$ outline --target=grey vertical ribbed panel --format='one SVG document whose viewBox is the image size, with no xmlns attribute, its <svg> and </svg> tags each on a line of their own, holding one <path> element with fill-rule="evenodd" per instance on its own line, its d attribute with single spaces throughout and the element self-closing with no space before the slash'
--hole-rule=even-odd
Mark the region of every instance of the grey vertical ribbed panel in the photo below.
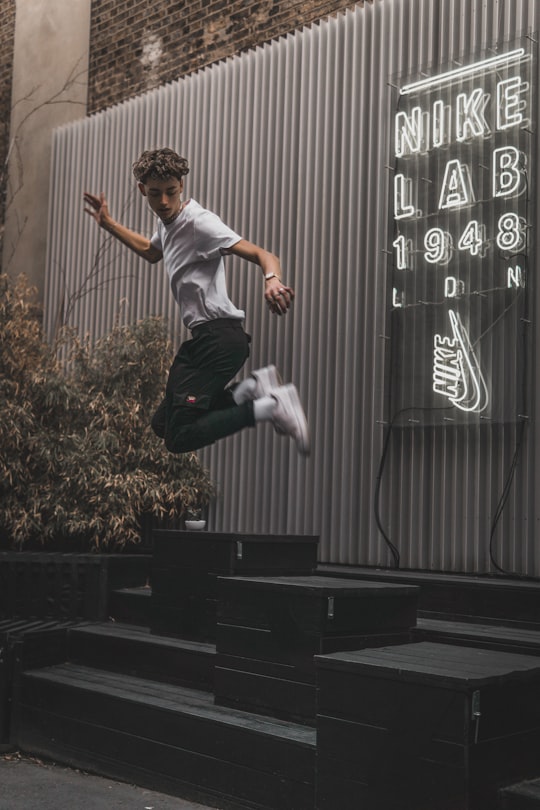
<svg viewBox="0 0 540 810">
<path fill-rule="evenodd" d="M 82 216 L 82 191 L 106 192 L 113 215 L 131 227 L 151 234 L 153 222 L 130 176 L 130 164 L 144 148 L 168 144 L 188 157 L 192 166 L 185 192 L 212 209 L 244 237 L 280 254 L 285 280 L 297 290 L 293 311 L 283 319 L 271 318 L 263 304 L 260 270 L 237 260 L 227 260 L 230 295 L 247 313 L 246 329 L 254 336 L 249 368 L 276 361 L 285 379 L 297 383 L 312 430 L 313 452 L 307 461 L 298 456 L 293 445 L 264 425 L 229 438 L 200 453 L 220 491 L 211 513 L 211 527 L 226 531 L 321 534 L 321 560 L 352 564 L 387 565 L 393 561 L 375 519 L 374 500 L 384 439 L 388 243 L 392 220 L 389 170 L 393 113 L 391 77 L 418 74 L 537 28 L 537 2 L 529 0 L 376 0 L 217 65 L 57 131 L 54 143 L 46 311 L 49 333 L 63 311 L 81 332 L 99 336 L 116 322 L 158 313 L 168 317 L 176 342 L 183 335 L 162 266 L 145 266 Z M 403 567 L 475 572 L 488 570 L 491 520 L 512 463 L 517 437 L 514 425 L 488 431 L 425 428 L 393 435 L 380 481 L 379 510 L 387 537 L 399 548 Z M 525 431 L 513 484 L 493 541 L 498 560 L 507 570 L 539 575 L 540 558 L 533 545 L 537 522 L 535 470 L 538 453 L 531 423 Z"/>
</svg>

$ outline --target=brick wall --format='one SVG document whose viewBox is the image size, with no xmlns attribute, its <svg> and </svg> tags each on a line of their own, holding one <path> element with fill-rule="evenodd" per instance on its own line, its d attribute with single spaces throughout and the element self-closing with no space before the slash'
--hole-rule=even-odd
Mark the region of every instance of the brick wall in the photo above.
<svg viewBox="0 0 540 810">
<path fill-rule="evenodd" d="M 89 90 L 89 113 L 95 112 L 202 67 L 270 40 L 357 4 L 352 0 L 92 0 Z"/>
<path fill-rule="evenodd" d="M 15 20 L 15 0 L 0 0 L 0 138 L 0 264 L 1 266 L 3 228 L 1 224 L 4 220 L 6 185 L 5 164 L 9 149 L 9 128 L 11 104 L 13 56 L 14 46 Z"/>
</svg>

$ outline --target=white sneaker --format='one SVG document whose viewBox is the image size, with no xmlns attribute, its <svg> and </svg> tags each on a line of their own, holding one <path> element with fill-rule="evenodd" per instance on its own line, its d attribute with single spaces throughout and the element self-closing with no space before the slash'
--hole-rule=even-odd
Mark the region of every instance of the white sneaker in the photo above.
<svg viewBox="0 0 540 810">
<path fill-rule="evenodd" d="M 253 371 L 251 375 L 256 380 L 256 386 L 253 398 L 256 399 L 269 395 L 272 390 L 282 385 L 282 380 L 274 364 L 269 366 Z"/>
<path fill-rule="evenodd" d="M 309 432 L 306 418 L 296 387 L 292 384 L 287 384 L 274 389 L 269 393 L 277 402 L 272 418 L 272 422 L 277 431 L 288 435 L 295 440 L 299 452 L 306 457 L 310 452 L 310 445 Z"/>
</svg>

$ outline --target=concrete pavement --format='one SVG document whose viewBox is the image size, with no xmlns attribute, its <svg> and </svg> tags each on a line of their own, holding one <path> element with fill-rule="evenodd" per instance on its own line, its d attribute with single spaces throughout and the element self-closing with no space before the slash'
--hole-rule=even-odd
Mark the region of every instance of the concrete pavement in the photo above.
<svg viewBox="0 0 540 810">
<path fill-rule="evenodd" d="M 0 810 L 210 810 L 207 806 L 163 794 L 128 784 L 118 782 L 30 757 L 21 756 L 17 754 L 0 755 Z"/>
</svg>

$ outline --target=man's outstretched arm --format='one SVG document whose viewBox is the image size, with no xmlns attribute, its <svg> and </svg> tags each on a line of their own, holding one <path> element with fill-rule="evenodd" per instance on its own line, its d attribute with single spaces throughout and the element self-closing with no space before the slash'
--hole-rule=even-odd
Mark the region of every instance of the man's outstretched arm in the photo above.
<svg viewBox="0 0 540 810">
<path fill-rule="evenodd" d="M 106 199 L 103 193 L 98 196 L 84 192 L 84 201 L 90 207 L 83 209 L 86 213 L 93 217 L 97 224 L 116 238 L 134 252 L 151 263 L 156 263 L 162 259 L 162 252 L 153 246 L 149 239 L 117 222 L 111 217 Z"/>
</svg>

